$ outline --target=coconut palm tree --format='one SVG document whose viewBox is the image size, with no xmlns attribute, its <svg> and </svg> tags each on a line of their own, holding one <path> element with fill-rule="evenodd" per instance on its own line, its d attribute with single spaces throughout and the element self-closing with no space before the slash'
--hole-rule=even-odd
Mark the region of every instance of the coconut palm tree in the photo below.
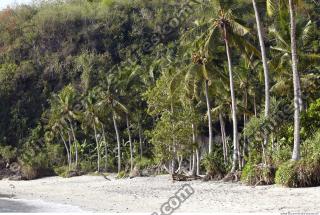
<svg viewBox="0 0 320 215">
<path fill-rule="evenodd" d="M 252 2 L 255 13 L 256 22 L 258 35 L 261 53 L 262 60 L 264 73 L 265 87 L 265 117 L 268 118 L 270 110 L 270 98 L 269 75 L 269 70 L 267 62 L 268 62 L 267 57 L 262 28 L 260 17 L 256 0 L 252 0 Z M 264 145 L 267 145 L 268 141 L 268 136 L 265 136 L 264 143 Z"/>
</svg>

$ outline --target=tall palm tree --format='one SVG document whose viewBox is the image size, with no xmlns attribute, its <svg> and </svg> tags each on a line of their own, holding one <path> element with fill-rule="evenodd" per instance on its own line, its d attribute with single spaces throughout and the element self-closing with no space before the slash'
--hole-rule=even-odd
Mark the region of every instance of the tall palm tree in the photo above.
<svg viewBox="0 0 320 215">
<path fill-rule="evenodd" d="M 267 58 L 264 40 L 262 31 L 262 27 L 260 19 L 260 17 L 257 5 L 256 0 L 252 0 L 253 7 L 255 12 L 255 16 L 256 20 L 257 28 L 258 35 L 260 47 L 262 59 L 264 73 L 265 85 L 265 116 L 266 118 L 269 116 L 270 108 L 270 94 L 269 89 L 270 91 L 269 82 L 269 71 L 267 62 Z M 268 141 L 268 136 L 265 136 L 264 143 L 264 145 L 267 145 Z"/>
<path fill-rule="evenodd" d="M 290 23 L 290 29 L 291 45 L 292 67 L 293 76 L 294 94 L 294 109 L 295 107 L 294 116 L 294 147 L 292 155 L 292 159 L 295 160 L 299 160 L 300 158 L 300 105 L 302 105 L 300 102 L 302 98 L 301 97 L 300 81 L 298 69 L 298 59 L 297 55 L 296 38 L 296 31 L 295 10 L 295 5 L 293 1 L 294 0 L 289 0 Z"/>
<path fill-rule="evenodd" d="M 111 110 L 114 127 L 116 135 L 118 158 L 118 174 L 121 170 L 121 148 L 120 135 L 117 120 L 118 115 L 119 117 L 119 113 L 123 113 L 127 114 L 128 112 L 127 108 L 120 102 L 116 99 L 115 95 L 111 93 L 110 86 L 108 86 L 108 90 L 98 89 L 100 98 L 98 99 L 100 100 L 97 104 L 98 107 L 103 108 L 108 108 Z"/>
</svg>

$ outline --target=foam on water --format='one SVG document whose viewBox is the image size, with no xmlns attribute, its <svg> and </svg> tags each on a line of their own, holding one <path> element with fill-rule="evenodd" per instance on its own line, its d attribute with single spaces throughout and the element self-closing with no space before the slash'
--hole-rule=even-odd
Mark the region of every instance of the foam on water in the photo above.
<svg viewBox="0 0 320 215">
<path fill-rule="evenodd" d="M 8 213 L 12 212 L 21 213 L 25 212 L 30 213 L 34 213 L 41 212 L 45 213 L 52 212 L 66 212 L 71 213 L 78 212 L 76 213 L 83 212 L 79 207 L 68 205 L 53 203 L 46 202 L 42 200 L 28 200 L 16 199 L 0 198 L 0 213 Z"/>
</svg>

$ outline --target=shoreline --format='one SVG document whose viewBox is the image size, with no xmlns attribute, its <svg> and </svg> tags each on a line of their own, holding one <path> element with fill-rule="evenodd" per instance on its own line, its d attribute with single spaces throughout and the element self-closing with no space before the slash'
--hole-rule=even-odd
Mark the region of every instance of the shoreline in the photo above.
<svg viewBox="0 0 320 215">
<path fill-rule="evenodd" d="M 0 181 L 0 189 L 2 194 L 8 196 L 13 192 L 15 198 L 23 200 L 21 202 L 39 204 L 41 211 L 41 204 L 49 204 L 61 207 L 59 212 L 75 212 L 67 209 L 78 209 L 84 212 L 98 212 L 121 213 L 135 212 L 140 213 L 151 213 L 160 211 L 161 205 L 166 202 L 182 187 L 187 184 L 191 186 L 194 190 L 194 194 L 187 199 L 176 212 L 181 213 L 205 213 L 224 212 L 229 213 L 244 212 L 249 213 L 310 212 L 316 212 L 320 211 L 320 206 L 318 202 L 320 198 L 320 187 L 306 188 L 284 188 L 272 185 L 252 187 L 236 183 L 217 182 L 213 181 L 205 182 L 200 181 L 178 182 L 173 183 L 169 175 L 164 175 L 153 177 L 144 177 L 129 179 L 115 179 L 114 175 L 108 176 L 112 181 L 105 180 L 102 176 L 86 176 L 88 175 L 71 178 L 49 177 L 31 181 Z M 15 186 L 13 190 L 9 187 L 11 185 Z"/>
<path fill-rule="evenodd" d="M 0 197 L 0 213 L 36 213 L 40 212 L 45 213 L 50 213 L 57 212 L 55 213 L 64 212 L 85 212 L 82 210 L 77 206 L 68 205 L 56 203 L 48 202 L 41 200 L 30 200 L 24 199 L 8 198 L 4 198 Z"/>
</svg>

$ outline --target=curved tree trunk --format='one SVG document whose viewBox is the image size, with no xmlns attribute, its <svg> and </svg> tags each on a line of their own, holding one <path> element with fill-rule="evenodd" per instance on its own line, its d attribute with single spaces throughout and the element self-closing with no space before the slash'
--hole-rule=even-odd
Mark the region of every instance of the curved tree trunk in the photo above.
<svg viewBox="0 0 320 215">
<path fill-rule="evenodd" d="M 76 137 L 72 123 L 71 121 L 70 123 L 71 131 L 73 136 L 75 148 L 75 168 L 78 169 L 78 142 L 76 138 Z"/>
<path fill-rule="evenodd" d="M 270 111 L 270 101 L 269 82 L 269 72 L 267 62 L 267 58 L 264 40 L 262 32 L 262 28 L 260 20 L 259 12 L 257 7 L 256 0 L 252 0 L 253 6 L 255 13 L 257 28 L 260 46 L 262 58 L 263 67 L 264 71 L 265 87 L 265 117 L 268 118 Z M 265 147 L 267 147 L 268 141 L 268 135 L 265 135 L 264 142 Z"/>
<path fill-rule="evenodd" d="M 114 127 L 116 134 L 117 143 L 118 149 L 118 173 L 120 173 L 121 169 L 121 146 L 119 132 L 116 120 L 115 112 L 113 112 L 113 119 Z"/>
<path fill-rule="evenodd" d="M 208 88 L 209 82 L 207 79 L 205 82 L 205 93 L 207 108 L 208 120 L 209 136 L 209 144 L 208 142 L 209 148 L 209 154 L 212 153 L 213 142 L 212 137 L 213 136 L 212 131 L 211 113 L 211 109 L 209 97 L 209 92 Z"/>
<path fill-rule="evenodd" d="M 233 145 L 234 149 L 233 154 L 233 162 L 231 172 L 235 172 L 236 170 L 239 158 L 239 151 L 238 134 L 237 121 L 236 104 L 236 100 L 235 96 L 233 79 L 232 68 L 231 57 L 229 48 L 229 44 L 227 36 L 226 26 L 224 24 L 224 38 L 225 42 L 226 50 L 228 61 L 228 67 L 230 83 L 230 87 L 232 104 L 232 109 L 233 129 Z"/>
<path fill-rule="evenodd" d="M 63 142 L 67 153 L 68 165 L 68 169 L 70 172 L 71 168 L 71 158 L 70 151 L 64 138 L 60 130 L 59 132 L 60 136 Z"/>
<path fill-rule="evenodd" d="M 296 31 L 295 10 L 295 6 L 293 0 L 289 0 L 290 22 L 290 30 L 291 42 L 292 64 L 293 79 L 294 91 L 294 109 L 295 107 L 294 116 L 294 147 L 292 155 L 292 159 L 295 160 L 299 160 L 300 158 L 300 106 L 302 98 L 301 97 L 300 80 L 298 70 L 298 60 L 297 56 L 296 39 Z"/>
<path fill-rule="evenodd" d="M 130 151 L 130 169 L 132 172 L 133 168 L 133 153 L 132 142 L 130 128 L 129 117 L 127 113 L 126 115 L 127 130 L 128 134 Z"/>
</svg>

